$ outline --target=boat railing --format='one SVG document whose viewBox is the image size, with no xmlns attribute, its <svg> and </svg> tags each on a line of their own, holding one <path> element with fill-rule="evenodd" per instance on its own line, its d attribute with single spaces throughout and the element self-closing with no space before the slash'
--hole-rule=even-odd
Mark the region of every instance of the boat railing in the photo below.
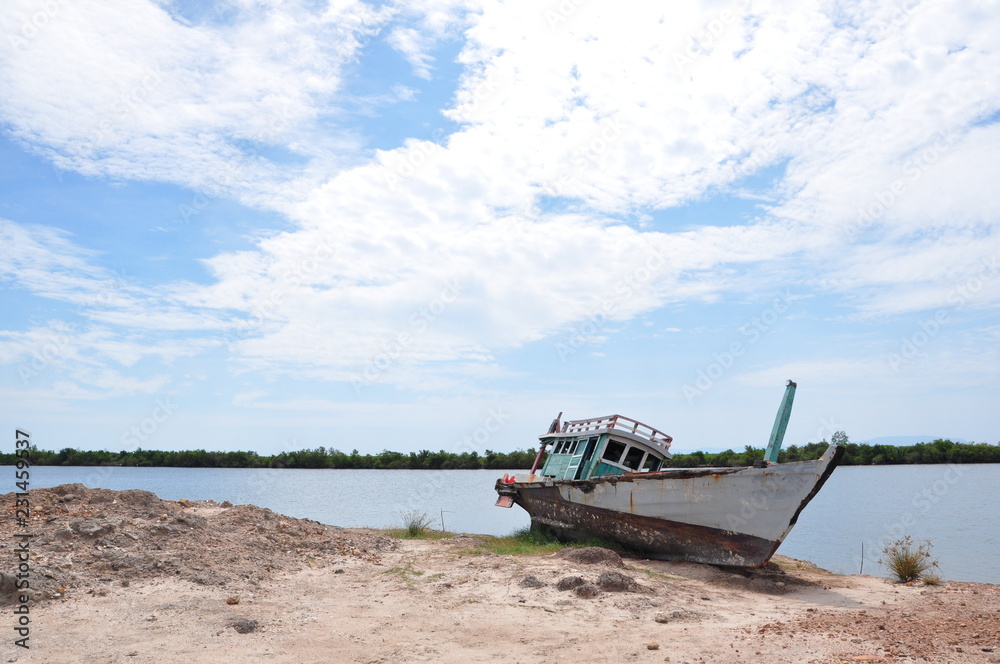
<svg viewBox="0 0 1000 664">
<path fill-rule="evenodd" d="M 564 422 L 562 433 L 583 433 L 601 430 L 621 430 L 645 438 L 666 448 L 672 443 L 672 437 L 665 433 L 631 418 L 615 414 L 610 416 Z"/>
</svg>

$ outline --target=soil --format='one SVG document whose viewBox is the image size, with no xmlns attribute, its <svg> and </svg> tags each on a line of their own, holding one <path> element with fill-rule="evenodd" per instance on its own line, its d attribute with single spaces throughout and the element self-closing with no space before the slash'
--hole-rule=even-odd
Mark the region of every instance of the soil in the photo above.
<svg viewBox="0 0 1000 664">
<path fill-rule="evenodd" d="M 840 576 L 779 555 L 762 570 L 738 570 L 624 557 L 606 550 L 570 550 L 545 556 L 500 556 L 484 549 L 488 537 L 460 535 L 430 540 L 399 540 L 379 531 L 341 528 L 279 515 L 262 508 L 209 501 L 163 501 L 147 491 L 112 491 L 66 485 L 30 491 L 32 515 L 26 530 L 16 526 L 14 494 L 1 497 L 6 514 L 0 526 L 4 541 L 18 545 L 14 533 L 30 532 L 30 649 L 15 645 L 17 560 L 13 552 L 0 564 L 0 606 L 8 621 L 0 647 L 0 661 L 69 663 L 247 662 L 523 662 L 735 662 L 911 662 L 1000 663 L 1000 587 L 976 583 L 898 584 L 870 576 Z"/>
</svg>

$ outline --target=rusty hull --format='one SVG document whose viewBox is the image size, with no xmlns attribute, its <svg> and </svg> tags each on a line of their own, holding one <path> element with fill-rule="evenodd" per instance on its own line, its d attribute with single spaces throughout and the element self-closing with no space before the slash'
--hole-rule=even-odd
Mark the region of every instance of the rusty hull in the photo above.
<svg viewBox="0 0 1000 664">
<path fill-rule="evenodd" d="M 778 535 L 763 537 L 754 535 L 752 517 L 740 528 L 709 527 L 683 521 L 681 515 L 669 518 L 636 514 L 630 503 L 628 512 L 618 509 L 610 509 L 583 501 L 566 500 L 565 496 L 591 493 L 603 483 L 624 490 L 623 483 L 642 482 L 671 482 L 705 478 L 726 483 L 727 477 L 754 470 L 746 467 L 720 468 L 672 469 L 655 473 L 600 477 L 581 481 L 551 481 L 506 484 L 498 482 L 496 488 L 501 495 L 508 495 L 531 515 L 532 527 L 545 529 L 568 539 L 602 538 L 618 542 L 625 547 L 653 558 L 742 567 L 760 567 L 767 563 L 797 519 L 801 511 L 817 493 L 838 463 L 844 452 L 844 447 L 833 446 L 818 462 L 796 462 L 800 464 L 817 463 L 815 480 L 808 492 L 803 492 L 781 509 L 783 527 Z M 770 466 L 775 469 L 793 464 Z M 736 510 L 739 505 L 731 505 L 729 509 Z"/>
</svg>

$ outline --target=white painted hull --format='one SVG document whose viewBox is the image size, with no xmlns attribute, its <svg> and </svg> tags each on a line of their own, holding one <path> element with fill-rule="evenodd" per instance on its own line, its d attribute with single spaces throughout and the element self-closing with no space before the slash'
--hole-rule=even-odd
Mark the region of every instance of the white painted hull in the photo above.
<svg viewBox="0 0 1000 664">
<path fill-rule="evenodd" d="M 500 495 L 509 495 L 531 515 L 533 523 L 570 536 L 604 536 L 655 556 L 737 566 L 757 566 L 765 564 L 793 526 L 800 512 L 823 484 L 843 454 L 843 447 L 831 446 L 820 460 L 758 467 L 671 469 L 654 473 L 599 477 L 580 481 L 549 481 L 497 483 Z"/>
</svg>

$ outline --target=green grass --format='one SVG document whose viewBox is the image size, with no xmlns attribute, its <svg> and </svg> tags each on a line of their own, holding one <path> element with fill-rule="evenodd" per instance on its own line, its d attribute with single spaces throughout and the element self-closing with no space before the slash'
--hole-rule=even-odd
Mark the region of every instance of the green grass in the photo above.
<svg viewBox="0 0 1000 664">
<path fill-rule="evenodd" d="M 408 530 L 400 528 L 394 529 L 382 529 L 381 531 L 387 536 L 399 539 L 432 540 L 436 540 L 447 539 L 453 537 L 455 533 L 437 530 L 425 530 L 414 536 L 410 535 Z"/>
<path fill-rule="evenodd" d="M 937 567 L 938 563 L 932 557 L 930 551 L 932 546 L 929 539 L 918 545 L 913 542 L 908 534 L 901 539 L 887 543 L 878 562 L 886 567 L 893 578 L 900 582 L 909 582 L 918 580 L 923 576 L 933 567 Z"/>
<path fill-rule="evenodd" d="M 403 581 L 411 581 L 423 575 L 424 572 L 413 567 L 412 561 L 405 561 L 402 565 L 389 568 L 383 571 L 384 574 L 398 575 Z"/>
<path fill-rule="evenodd" d="M 491 537 L 487 536 L 479 538 L 480 544 L 478 548 L 463 552 L 472 555 L 481 555 L 488 552 L 500 555 L 547 555 L 569 547 L 577 547 L 597 546 L 620 551 L 621 547 L 615 543 L 595 538 L 590 538 L 586 540 L 569 542 L 560 540 L 546 531 L 526 527 L 518 530 L 506 537 Z"/>
<path fill-rule="evenodd" d="M 441 530 L 431 529 L 432 521 L 425 512 L 415 510 L 400 513 L 403 528 L 390 528 L 381 530 L 388 536 L 401 539 L 436 540 L 450 538 L 454 534 Z"/>
</svg>

